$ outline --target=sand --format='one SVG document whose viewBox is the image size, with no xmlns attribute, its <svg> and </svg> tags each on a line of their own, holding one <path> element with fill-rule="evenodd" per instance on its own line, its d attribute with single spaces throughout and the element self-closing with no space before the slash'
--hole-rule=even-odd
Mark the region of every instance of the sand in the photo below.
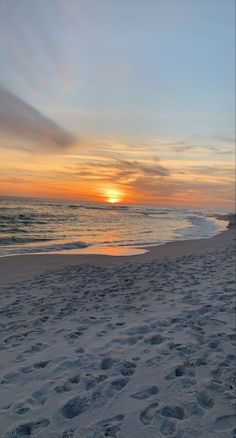
<svg viewBox="0 0 236 438">
<path fill-rule="evenodd" d="M 33 436 L 43 438 L 94 438 L 115 437 L 119 438 L 198 437 L 236 437 L 235 420 L 235 360 L 236 356 L 235 311 L 235 226 L 211 239 L 172 243 L 151 249 L 147 254 L 131 257 L 81 256 L 69 255 L 44 255 L 9 257 L 0 259 L 1 291 L 0 328 L 1 365 L 0 437 L 13 438 Z"/>
</svg>

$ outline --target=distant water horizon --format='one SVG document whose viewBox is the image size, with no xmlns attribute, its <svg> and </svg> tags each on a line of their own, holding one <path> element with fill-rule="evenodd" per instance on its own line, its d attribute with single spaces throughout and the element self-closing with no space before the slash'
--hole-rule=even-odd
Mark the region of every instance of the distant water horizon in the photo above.
<svg viewBox="0 0 236 438">
<path fill-rule="evenodd" d="M 42 253 L 58 253 L 128 255 L 132 255 L 145 252 L 147 246 L 159 245 L 172 241 L 204 238 L 213 236 L 226 229 L 227 221 L 218 220 L 216 216 L 223 213 L 221 211 L 191 208 L 163 207 L 154 206 L 84 202 L 72 200 L 47 199 L 1 196 L 0 201 L 0 256 Z"/>
</svg>

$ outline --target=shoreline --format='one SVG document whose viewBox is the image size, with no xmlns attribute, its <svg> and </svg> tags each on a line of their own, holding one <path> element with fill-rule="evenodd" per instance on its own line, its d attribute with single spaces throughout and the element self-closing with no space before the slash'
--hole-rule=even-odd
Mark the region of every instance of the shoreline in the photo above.
<svg viewBox="0 0 236 438">
<path fill-rule="evenodd" d="M 129 264 L 150 262 L 155 259 L 159 260 L 165 258 L 171 258 L 193 254 L 208 250 L 209 246 L 213 249 L 226 244 L 236 236 L 235 218 L 234 214 L 218 216 L 218 219 L 228 221 L 228 225 L 226 230 L 220 232 L 216 235 L 212 237 L 207 237 L 199 239 L 174 241 L 168 242 L 161 245 L 141 247 L 137 247 L 137 249 L 147 250 L 144 254 L 138 254 L 126 256 L 118 256 L 94 254 L 69 254 L 61 253 L 25 254 L 6 256 L 0 257 L 0 270 L 1 284 L 4 285 L 20 281 L 45 272 L 61 269 L 68 266 L 78 266 L 87 264 L 101 266 L 112 266 L 129 263 Z"/>
</svg>

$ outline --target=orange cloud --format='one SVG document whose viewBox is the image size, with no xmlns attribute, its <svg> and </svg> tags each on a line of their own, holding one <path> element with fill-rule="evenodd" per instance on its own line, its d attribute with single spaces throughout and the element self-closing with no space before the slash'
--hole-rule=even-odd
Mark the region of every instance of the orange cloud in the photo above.
<svg viewBox="0 0 236 438">
<path fill-rule="evenodd" d="M 176 159 L 170 155 L 168 159 L 158 159 L 153 153 L 153 148 L 146 150 L 146 156 L 144 156 L 145 146 L 138 148 L 143 152 L 138 159 L 127 148 L 122 146 L 118 156 L 118 141 L 114 147 L 115 155 L 111 155 L 111 143 L 108 151 L 101 148 L 101 154 L 95 155 L 96 144 L 94 144 L 92 153 L 89 147 L 80 149 L 80 153 L 66 154 L 32 154 L 26 151 L 2 148 L 1 152 L 0 175 L 1 195 L 14 195 L 69 199 L 75 199 L 83 201 L 91 201 L 106 202 L 110 200 L 126 203 L 142 204 L 208 207 L 217 207 L 224 206 L 231 210 L 234 202 L 234 164 L 225 160 L 222 164 L 218 159 L 204 160 L 192 160 L 188 157 L 184 159 Z"/>
</svg>

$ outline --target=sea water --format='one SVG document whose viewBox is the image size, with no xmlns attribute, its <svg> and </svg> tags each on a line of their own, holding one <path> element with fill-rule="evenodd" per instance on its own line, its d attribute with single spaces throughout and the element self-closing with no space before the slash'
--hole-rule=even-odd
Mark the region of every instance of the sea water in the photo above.
<svg viewBox="0 0 236 438">
<path fill-rule="evenodd" d="M 130 255 L 145 252 L 146 247 L 163 244 L 170 241 L 196 239 L 213 236 L 226 228 L 227 222 L 216 219 L 218 212 L 212 211 L 182 208 L 111 204 L 91 203 L 84 202 L 25 198 L 0 197 L 0 256 L 36 253 L 94 253 L 118 255 Z"/>
</svg>

